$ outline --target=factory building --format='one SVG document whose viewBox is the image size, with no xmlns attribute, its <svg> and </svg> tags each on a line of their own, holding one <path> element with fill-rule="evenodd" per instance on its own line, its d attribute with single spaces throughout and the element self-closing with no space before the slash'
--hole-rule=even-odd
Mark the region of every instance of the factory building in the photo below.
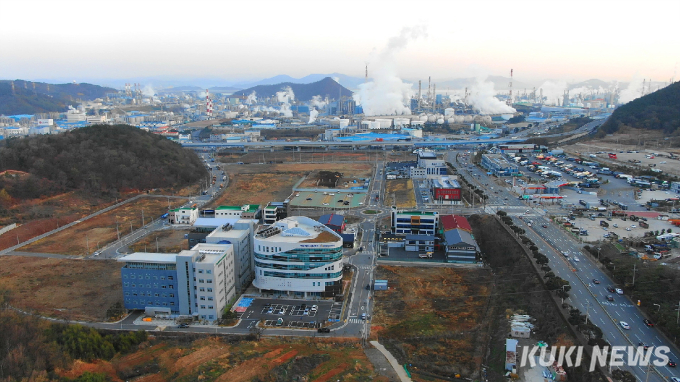
<svg viewBox="0 0 680 382">
<path fill-rule="evenodd" d="M 439 222 L 439 216 L 437 212 L 407 211 L 400 211 L 393 207 L 391 212 L 392 233 L 399 234 L 430 235 L 434 235 Z"/>
<path fill-rule="evenodd" d="M 441 203 L 452 204 L 461 204 L 461 187 L 457 180 L 447 176 L 441 176 L 430 180 L 430 185 L 433 197 L 433 201 Z"/>
<path fill-rule="evenodd" d="M 490 172 L 497 176 L 511 176 L 520 172 L 517 167 L 506 160 L 502 155 L 498 154 L 483 154 L 482 156 L 481 165 Z"/>
<path fill-rule="evenodd" d="M 331 297 L 342 292 L 342 256 L 343 240 L 341 236 L 324 225 L 310 218 L 301 216 L 286 218 L 260 230 L 255 235 L 254 241 L 255 275 L 253 285 L 262 291 L 280 294 L 293 295 L 306 298 L 314 296 Z"/>
<path fill-rule="evenodd" d="M 144 310 L 149 314 L 190 315 L 199 320 L 214 321 L 220 318 L 225 307 L 235 296 L 234 247 L 229 244 L 216 245 L 210 244 L 198 244 L 190 250 L 184 250 L 177 254 L 153 253 L 135 253 L 119 258 L 118 261 L 125 263 L 121 270 L 125 308 L 132 310 Z"/>
<path fill-rule="evenodd" d="M 439 160 L 434 152 L 428 151 L 418 151 L 418 159 L 417 163 L 419 168 L 425 169 L 426 175 L 446 175 L 447 171 L 446 164 L 444 160 Z"/>
<path fill-rule="evenodd" d="M 440 233 L 443 239 L 443 243 L 445 247 L 446 261 L 457 263 L 475 263 L 477 255 L 479 252 L 479 247 L 472 233 L 472 229 L 469 223 L 465 217 L 458 215 L 442 215 Z"/>
<path fill-rule="evenodd" d="M 342 234 L 344 232 L 346 224 L 345 225 L 345 220 L 343 215 L 333 214 L 325 214 L 320 217 L 318 221 L 338 234 Z"/>
</svg>

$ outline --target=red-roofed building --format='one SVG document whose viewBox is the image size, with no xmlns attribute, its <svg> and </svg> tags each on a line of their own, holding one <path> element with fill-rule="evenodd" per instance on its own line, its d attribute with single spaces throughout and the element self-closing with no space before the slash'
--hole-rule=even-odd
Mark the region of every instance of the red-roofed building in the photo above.
<svg viewBox="0 0 680 382">
<path fill-rule="evenodd" d="M 458 215 L 441 215 L 440 220 L 442 231 L 445 232 L 454 229 L 461 229 L 468 232 L 472 232 L 472 229 L 469 223 L 465 217 Z"/>
</svg>

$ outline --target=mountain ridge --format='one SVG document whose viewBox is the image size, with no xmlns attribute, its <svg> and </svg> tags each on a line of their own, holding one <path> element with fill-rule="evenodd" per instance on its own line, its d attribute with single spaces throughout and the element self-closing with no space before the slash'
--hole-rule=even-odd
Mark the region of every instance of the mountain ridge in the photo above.
<svg viewBox="0 0 680 382">
<path fill-rule="evenodd" d="M 327 95 L 331 98 L 336 98 L 340 91 L 343 97 L 350 97 L 353 93 L 348 89 L 344 87 L 329 77 L 327 77 L 319 81 L 308 84 L 302 84 L 287 82 L 271 85 L 259 85 L 246 89 L 235 92 L 234 95 L 248 96 L 254 91 L 258 98 L 265 97 L 275 97 L 276 93 L 284 90 L 285 88 L 290 87 L 295 95 L 295 100 L 307 102 L 311 100 L 313 96 L 320 96 L 324 97 Z"/>
</svg>

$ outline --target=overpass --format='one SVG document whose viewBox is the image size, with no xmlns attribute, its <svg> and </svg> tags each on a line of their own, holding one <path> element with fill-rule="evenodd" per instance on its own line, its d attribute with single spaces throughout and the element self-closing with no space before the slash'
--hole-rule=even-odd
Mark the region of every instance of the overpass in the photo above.
<svg viewBox="0 0 680 382">
<path fill-rule="evenodd" d="M 524 141 L 527 139 L 476 139 L 472 140 L 453 140 L 431 141 L 418 140 L 402 141 L 315 141 L 294 141 L 290 142 L 284 141 L 237 142 L 198 142 L 182 143 L 182 147 L 193 148 L 211 147 L 222 148 L 268 147 L 318 147 L 325 148 L 342 146 L 340 147 L 387 146 L 410 146 L 419 147 L 473 145 L 480 145 L 498 143 L 515 143 Z"/>
</svg>

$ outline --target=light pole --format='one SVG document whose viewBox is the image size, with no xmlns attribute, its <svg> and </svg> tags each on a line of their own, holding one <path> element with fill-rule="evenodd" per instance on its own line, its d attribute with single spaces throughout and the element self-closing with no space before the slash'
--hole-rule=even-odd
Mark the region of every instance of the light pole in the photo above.
<svg viewBox="0 0 680 382">
<path fill-rule="evenodd" d="M 660 309 L 660 304 L 652 304 L 657 307 L 657 313 Z"/>
</svg>

